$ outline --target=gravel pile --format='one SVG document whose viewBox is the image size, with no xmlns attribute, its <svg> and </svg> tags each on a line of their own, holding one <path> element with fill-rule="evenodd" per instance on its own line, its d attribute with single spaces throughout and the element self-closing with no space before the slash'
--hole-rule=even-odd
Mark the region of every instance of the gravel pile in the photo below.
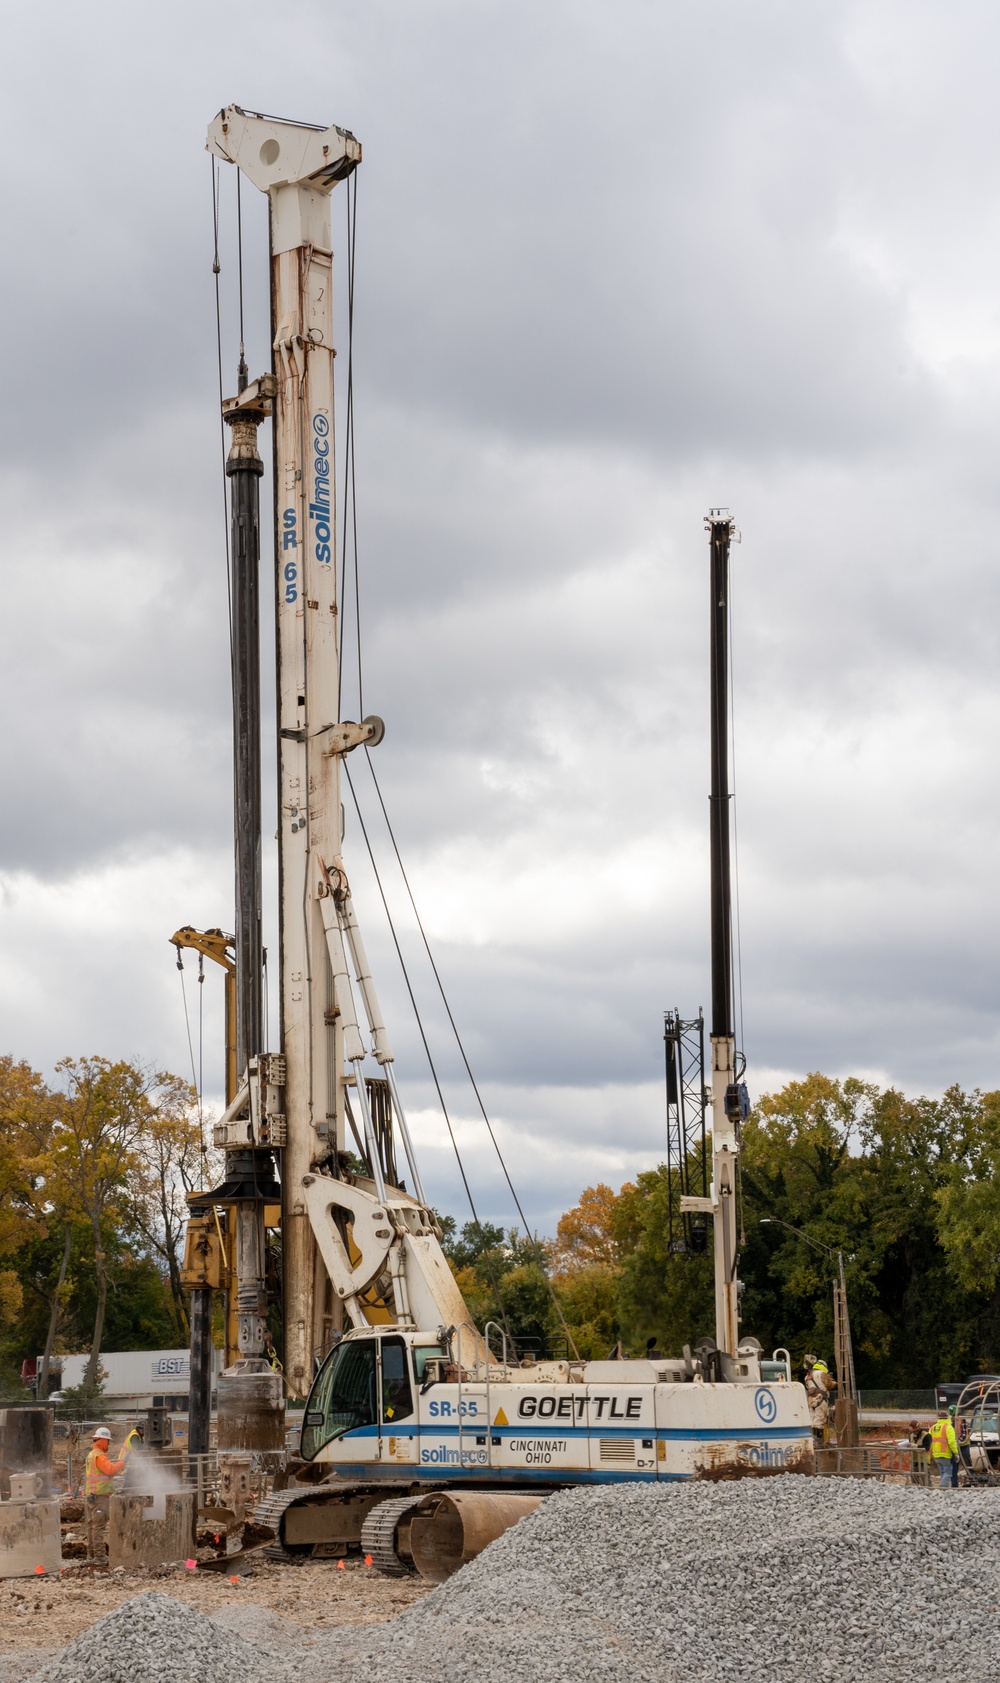
<svg viewBox="0 0 1000 1683">
<path fill-rule="evenodd" d="M 574 1683 L 800 1683 L 803 1675 L 833 1683 L 994 1683 L 1000 1654 L 1000 1491 L 935 1492 L 861 1481 L 787 1477 L 716 1485 L 606 1486 L 555 1495 L 459 1574 L 388 1624 L 295 1635 L 295 1627 L 254 1630 L 252 1641 L 160 1595 L 126 1604 L 79 1639 L 32 1683 L 195 1683 L 234 1674 L 246 1683 L 324 1683 L 347 1672 L 391 1677 L 394 1683 Z"/>
<path fill-rule="evenodd" d="M 246 1683 L 260 1683 L 273 1676 L 276 1656 L 183 1603 L 159 1594 L 149 1594 L 127 1601 L 68 1645 L 57 1659 L 35 1675 L 31 1683 L 217 1683 L 226 1678 L 246 1679 Z"/>
<path fill-rule="evenodd" d="M 785 1477 L 715 1485 L 609 1486 L 558 1494 L 455 1577 L 390 1624 L 324 1644 L 323 1655 L 381 1667 L 399 1683 L 507 1683 L 514 1674 L 525 1683 L 577 1683 L 580 1678 L 639 1683 L 801 1683 L 802 1677 L 870 1683 L 995 1682 L 1000 1653 L 1000 1491 L 936 1492 L 864 1481 Z M 322 1671 L 308 1667 L 302 1683 L 320 1683 Z"/>
</svg>

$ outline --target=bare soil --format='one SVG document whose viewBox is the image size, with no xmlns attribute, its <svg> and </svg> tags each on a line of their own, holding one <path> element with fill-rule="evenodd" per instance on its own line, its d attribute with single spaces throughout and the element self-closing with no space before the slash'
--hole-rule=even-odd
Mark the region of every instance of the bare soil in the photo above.
<svg viewBox="0 0 1000 1683">
<path fill-rule="evenodd" d="M 342 1571 L 333 1560 L 293 1566 L 261 1559 L 234 1569 L 233 1578 L 215 1573 L 173 1569 L 129 1573 L 70 1562 L 59 1575 L 0 1581 L 0 1628 L 4 1653 L 29 1649 L 58 1650 L 127 1599 L 152 1591 L 179 1599 L 207 1614 L 247 1604 L 263 1607 L 310 1631 L 348 1624 L 373 1624 L 389 1619 L 424 1596 L 432 1586 L 417 1578 L 389 1579 L 358 1560 L 346 1560 Z"/>
</svg>

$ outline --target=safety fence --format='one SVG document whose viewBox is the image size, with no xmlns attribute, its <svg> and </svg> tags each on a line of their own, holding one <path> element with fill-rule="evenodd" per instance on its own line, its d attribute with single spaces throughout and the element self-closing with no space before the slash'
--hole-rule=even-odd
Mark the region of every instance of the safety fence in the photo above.
<svg viewBox="0 0 1000 1683">
<path fill-rule="evenodd" d="M 871 1477 L 890 1483 L 930 1486 L 938 1481 L 938 1473 L 928 1452 L 917 1446 L 893 1445 L 872 1445 L 854 1448 L 823 1447 L 817 1450 L 817 1473 L 822 1476 Z"/>
</svg>

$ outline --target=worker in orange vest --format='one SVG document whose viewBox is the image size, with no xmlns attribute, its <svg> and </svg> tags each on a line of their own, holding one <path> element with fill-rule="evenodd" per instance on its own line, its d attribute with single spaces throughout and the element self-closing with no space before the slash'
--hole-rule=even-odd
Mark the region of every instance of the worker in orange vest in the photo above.
<svg viewBox="0 0 1000 1683">
<path fill-rule="evenodd" d="M 88 1558 L 95 1561 L 102 1561 L 107 1559 L 107 1532 L 110 1509 L 110 1499 L 114 1489 L 113 1479 L 124 1469 L 125 1460 L 112 1461 L 108 1453 L 110 1446 L 110 1431 L 105 1427 L 98 1427 L 93 1434 L 93 1446 L 87 1457 L 84 1481 L 84 1489 Z"/>
</svg>

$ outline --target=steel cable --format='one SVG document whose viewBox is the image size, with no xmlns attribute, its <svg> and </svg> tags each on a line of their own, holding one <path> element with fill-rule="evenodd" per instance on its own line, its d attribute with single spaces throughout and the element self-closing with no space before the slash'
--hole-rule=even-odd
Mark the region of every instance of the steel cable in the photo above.
<svg viewBox="0 0 1000 1683">
<path fill-rule="evenodd" d="M 346 191 L 347 219 L 348 328 L 347 368 L 345 406 L 345 434 L 343 496 L 343 530 L 341 555 L 339 604 L 341 609 L 338 642 L 338 717 L 342 717 L 343 673 L 346 616 L 343 611 L 346 598 L 348 527 L 348 501 L 350 501 L 351 525 L 353 540 L 353 572 L 359 707 L 359 719 L 364 717 L 362 655 L 357 527 L 353 394 L 353 354 L 357 176 L 356 170 L 348 182 Z"/>
<path fill-rule="evenodd" d="M 380 895 L 433 1082 L 476 1230 L 484 1242 L 483 1257 L 507 1336 L 512 1337 L 499 1287 L 485 1244 L 485 1234 L 476 1207 L 460 1150 L 458 1145 L 425 1029 L 375 857 L 348 765 L 345 760 L 344 770 L 375 879 Z"/>
<path fill-rule="evenodd" d="M 536 1236 L 532 1237 L 527 1220 L 472 1070 L 411 888 L 385 804 L 370 753 L 366 744 L 365 753 L 373 783 L 396 859 L 424 947 L 466 1072 L 515 1207 L 524 1227 L 525 1236 L 534 1246 L 536 1257 L 554 1307 L 570 1347 L 579 1360 L 579 1354 L 549 1275 L 541 1245 Z"/>
<path fill-rule="evenodd" d="M 192 1070 L 192 1084 L 196 1092 L 198 1103 L 200 1150 L 203 1163 L 208 1150 L 205 1144 L 202 1096 L 196 1065 L 187 999 L 184 966 L 180 948 L 178 946 L 176 966 L 180 974 L 184 1015 L 187 1040 Z"/>
</svg>

